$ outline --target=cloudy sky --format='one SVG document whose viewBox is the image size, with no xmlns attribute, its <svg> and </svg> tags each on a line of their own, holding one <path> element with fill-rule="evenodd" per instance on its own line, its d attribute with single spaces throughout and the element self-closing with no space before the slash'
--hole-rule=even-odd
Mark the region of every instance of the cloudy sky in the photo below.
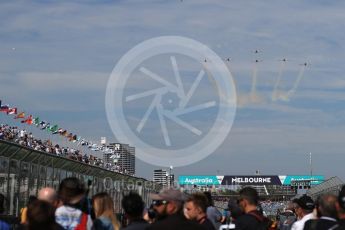
<svg viewBox="0 0 345 230">
<path fill-rule="evenodd" d="M 174 168 L 175 174 L 216 174 L 223 175 L 254 174 L 257 169 L 262 174 L 310 174 L 309 153 L 313 155 L 313 173 L 329 177 L 338 176 L 345 181 L 343 166 L 345 158 L 345 80 L 344 75 L 345 1 L 236 1 L 220 0 L 214 1 L 198 0 L 96 1 L 39 1 L 1 1 L 0 6 L 0 97 L 2 101 L 41 118 L 49 121 L 91 140 L 99 141 L 101 136 L 106 136 L 109 141 L 117 141 L 107 120 L 105 108 L 105 94 L 108 81 L 113 69 L 124 54 L 136 45 L 148 39 L 160 36 L 181 36 L 193 39 L 206 45 L 224 59 L 231 58 L 231 62 L 227 63 L 236 84 L 238 107 L 231 131 L 221 146 L 205 159 L 187 166 Z M 151 179 L 153 170 L 158 167 L 137 160 L 137 175 Z M 162 59 L 148 62 L 156 72 L 167 73 Z M 210 125 L 212 114 L 199 112 L 198 122 Z M 256 92 L 255 97 L 250 97 L 253 74 L 257 74 Z M 147 82 L 132 87 L 139 91 L 153 85 Z M 145 110 L 138 108 L 133 110 L 139 120 Z M 276 90 L 276 98 L 272 96 L 280 72 L 281 81 Z M 181 71 L 188 74 L 192 65 L 185 64 Z M 1 121 L 13 123 L 9 117 L 1 115 Z M 151 116 L 150 121 L 154 124 L 155 119 Z M 183 66 L 181 59 L 178 65 Z M 282 63 L 284 57 L 288 61 Z M 300 65 L 307 62 L 307 66 Z"/>
</svg>

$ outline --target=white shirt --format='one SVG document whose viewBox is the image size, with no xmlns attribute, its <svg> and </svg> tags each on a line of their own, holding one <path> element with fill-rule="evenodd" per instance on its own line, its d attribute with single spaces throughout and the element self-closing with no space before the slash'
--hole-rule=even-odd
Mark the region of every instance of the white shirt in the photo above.
<svg viewBox="0 0 345 230">
<path fill-rule="evenodd" d="M 55 212 L 56 222 L 61 225 L 61 226 L 67 230 L 73 230 L 79 224 L 82 213 L 80 210 L 72 207 L 66 206 L 62 206 L 58 208 L 57 208 Z M 91 230 L 92 226 L 92 221 L 90 216 L 88 214 L 87 226 L 87 230 Z"/>
<path fill-rule="evenodd" d="M 314 219 L 314 217 L 313 213 L 312 213 L 305 215 L 303 218 L 295 222 L 292 226 L 291 230 L 303 230 L 306 220 L 307 221 L 311 219 Z"/>
</svg>

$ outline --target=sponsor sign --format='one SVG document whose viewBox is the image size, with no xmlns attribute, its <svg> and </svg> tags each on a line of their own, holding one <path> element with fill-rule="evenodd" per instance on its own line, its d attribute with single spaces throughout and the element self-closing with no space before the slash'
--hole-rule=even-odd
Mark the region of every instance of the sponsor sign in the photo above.
<svg viewBox="0 0 345 230">
<path fill-rule="evenodd" d="M 297 181 L 309 181 L 310 179 L 311 185 L 316 185 L 320 184 L 325 180 L 323 175 L 316 175 L 312 176 L 308 175 L 288 175 L 286 176 L 279 176 L 283 185 L 292 185 L 296 184 Z"/>
<path fill-rule="evenodd" d="M 224 176 L 224 178 L 221 184 L 224 185 L 281 185 L 281 182 L 278 176 L 270 175 L 256 175 L 254 176 Z"/>
<path fill-rule="evenodd" d="M 210 175 L 208 176 L 179 176 L 179 184 L 182 185 L 220 185 L 222 181 L 222 179 L 221 177 L 219 181 L 216 175 Z"/>
<path fill-rule="evenodd" d="M 190 175 L 186 176 L 179 176 L 179 184 L 182 185 L 281 185 L 292 186 L 299 182 L 310 182 L 311 185 L 316 185 L 322 183 L 324 180 L 324 176 L 320 175 L 316 175 L 311 177 L 310 175 L 234 175 L 236 176 L 230 175 L 221 176 L 211 175 L 202 176 L 196 175 Z"/>
</svg>

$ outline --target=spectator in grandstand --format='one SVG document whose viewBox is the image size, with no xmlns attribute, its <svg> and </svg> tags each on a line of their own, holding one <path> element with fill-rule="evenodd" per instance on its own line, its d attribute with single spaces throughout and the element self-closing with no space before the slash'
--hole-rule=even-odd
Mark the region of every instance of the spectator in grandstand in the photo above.
<svg viewBox="0 0 345 230">
<path fill-rule="evenodd" d="M 211 221 L 207 218 L 207 214 L 206 214 L 208 202 L 207 197 L 202 193 L 194 193 L 188 197 L 184 205 L 184 213 L 187 219 L 193 220 L 204 226 L 206 229 L 211 230 L 215 230 L 215 228 Z"/>
<path fill-rule="evenodd" d="M 117 165 L 113 165 L 108 167 L 104 164 L 103 160 L 94 156 L 90 155 L 83 154 L 82 151 L 67 147 L 61 147 L 58 145 L 53 145 L 50 140 L 43 141 L 38 139 L 35 139 L 32 133 L 27 134 L 27 131 L 24 129 L 21 130 L 16 127 L 13 127 L 6 125 L 1 124 L 0 127 L 0 138 L 7 141 L 11 141 L 16 143 L 33 149 L 38 151 L 42 151 L 64 157 L 91 165 L 102 167 L 109 170 L 114 171 L 119 173 L 128 174 L 128 172 Z"/>
<path fill-rule="evenodd" d="M 177 229 L 182 230 L 201 230 L 205 228 L 202 225 L 186 219 L 183 213 L 183 205 L 185 198 L 184 194 L 182 194 L 179 190 L 171 189 L 164 189 L 158 194 L 151 194 L 151 198 L 153 201 L 153 207 L 156 213 L 157 217 L 157 221 L 150 225 L 147 229 L 150 230 L 162 230 L 160 229 L 169 230 L 173 230 Z"/>
<path fill-rule="evenodd" d="M 307 221 L 311 219 L 315 219 L 315 217 L 313 214 L 313 210 L 315 206 L 314 202 L 310 196 L 304 195 L 303 196 L 297 199 L 293 200 L 293 201 L 295 205 L 295 212 L 297 216 L 298 220 L 293 224 L 291 229 L 294 230 L 303 230 L 306 221 Z"/>
<path fill-rule="evenodd" d="M 64 228 L 58 224 L 55 220 L 55 207 L 54 207 L 49 203 L 45 201 L 37 200 L 36 200 L 31 203 L 28 206 L 27 216 L 27 220 L 28 220 L 26 225 L 22 225 L 19 229 L 32 230 L 37 230 L 41 229 L 48 230 L 63 230 Z"/>
<path fill-rule="evenodd" d="M 22 224 L 26 224 L 27 222 L 27 210 L 29 205 L 36 200 L 37 200 L 37 197 L 32 195 L 30 195 L 28 201 L 27 206 L 21 209 L 20 214 L 20 223 Z"/>
<path fill-rule="evenodd" d="M 236 229 L 241 230 L 252 230 L 265 229 L 269 229 L 271 224 L 269 220 L 260 213 L 257 209 L 259 198 L 257 191 L 253 188 L 251 187 L 246 187 L 242 189 L 241 189 L 239 193 L 238 203 L 244 213 L 244 214 L 237 218 L 235 222 Z"/>
<path fill-rule="evenodd" d="M 38 199 L 41 200 L 45 201 L 49 203 L 54 207 L 58 207 L 58 197 L 56 192 L 54 188 L 49 187 L 45 187 L 41 189 L 40 189 L 38 193 Z"/>
<path fill-rule="evenodd" d="M 337 218 L 337 211 L 336 209 L 337 197 L 331 194 L 323 194 L 318 201 L 318 205 L 317 209 L 318 215 L 321 218 L 317 219 L 313 219 L 306 221 L 304 228 L 306 230 L 314 230 L 333 229 L 337 227 L 338 227 Z"/>
<path fill-rule="evenodd" d="M 56 214 L 56 220 L 64 229 L 69 230 L 74 230 L 78 225 L 78 229 L 86 229 L 90 230 L 92 226 L 92 221 L 90 215 L 89 216 L 90 211 L 82 211 L 85 206 L 85 187 L 83 183 L 78 179 L 74 177 L 69 177 L 62 180 L 59 186 L 58 192 L 58 196 L 63 205 L 56 209 L 55 216 Z"/>
<path fill-rule="evenodd" d="M 345 230 L 345 184 L 340 191 L 338 197 L 338 201 L 336 205 L 338 213 L 339 222 L 339 226 L 338 226 L 337 230 Z"/>
<path fill-rule="evenodd" d="M 211 221 L 215 228 L 215 229 L 219 229 L 220 225 L 221 225 L 222 215 L 220 211 L 214 206 L 214 204 L 211 193 L 209 192 L 204 192 L 204 194 L 207 198 L 208 202 L 207 213 L 207 218 Z"/>
<path fill-rule="evenodd" d="M 115 215 L 113 199 L 106 193 L 104 192 L 97 194 L 93 196 L 92 200 L 95 216 L 96 218 L 93 224 L 93 230 L 118 230 L 120 229 L 120 225 Z"/>
<path fill-rule="evenodd" d="M 279 222 L 278 226 L 280 230 L 290 230 L 293 224 L 296 220 L 296 217 L 294 211 L 294 204 L 291 202 L 289 202 L 283 212 L 279 213 Z"/>
<path fill-rule="evenodd" d="M 136 193 L 132 192 L 129 193 L 129 194 L 123 197 L 121 204 L 124 211 L 129 221 L 129 223 L 127 227 L 122 229 L 125 230 L 142 230 L 146 229 L 149 225 L 143 218 L 143 213 L 145 206 L 145 205 L 141 197 L 141 196 Z"/>
</svg>

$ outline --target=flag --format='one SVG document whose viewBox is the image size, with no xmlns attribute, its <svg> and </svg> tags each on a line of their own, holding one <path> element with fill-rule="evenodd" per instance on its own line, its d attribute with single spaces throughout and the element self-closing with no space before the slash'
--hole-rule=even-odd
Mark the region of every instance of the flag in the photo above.
<svg viewBox="0 0 345 230">
<path fill-rule="evenodd" d="M 9 105 L 0 105 L 0 112 L 6 112 L 7 113 L 9 109 Z"/>
<path fill-rule="evenodd" d="M 58 127 L 59 126 L 55 125 L 49 128 L 49 129 L 53 134 L 57 134 L 58 132 Z"/>
<path fill-rule="evenodd" d="M 33 121 L 33 124 L 37 126 L 38 128 L 39 124 L 40 126 L 39 117 L 36 117 Z"/>
<path fill-rule="evenodd" d="M 16 117 L 15 115 L 14 119 L 25 118 L 25 114 L 26 113 L 23 112 L 19 113 Z"/>
<path fill-rule="evenodd" d="M 45 121 L 42 121 L 38 124 L 40 125 L 40 129 L 43 130 L 46 128 L 47 124 Z"/>
<path fill-rule="evenodd" d="M 44 128 L 48 131 L 50 131 L 51 126 L 49 122 L 45 125 L 47 126 Z"/>
<path fill-rule="evenodd" d="M 17 114 L 17 108 L 9 108 L 7 112 L 8 116 L 10 114 Z"/>
<path fill-rule="evenodd" d="M 31 125 L 33 123 L 32 116 L 31 114 L 27 119 L 21 121 L 21 123 L 25 123 Z"/>
<path fill-rule="evenodd" d="M 73 134 L 71 133 L 67 135 L 66 138 L 70 141 L 72 141 L 73 137 Z"/>
<path fill-rule="evenodd" d="M 67 130 L 65 130 L 61 132 L 60 135 L 65 136 L 67 135 Z"/>
</svg>

